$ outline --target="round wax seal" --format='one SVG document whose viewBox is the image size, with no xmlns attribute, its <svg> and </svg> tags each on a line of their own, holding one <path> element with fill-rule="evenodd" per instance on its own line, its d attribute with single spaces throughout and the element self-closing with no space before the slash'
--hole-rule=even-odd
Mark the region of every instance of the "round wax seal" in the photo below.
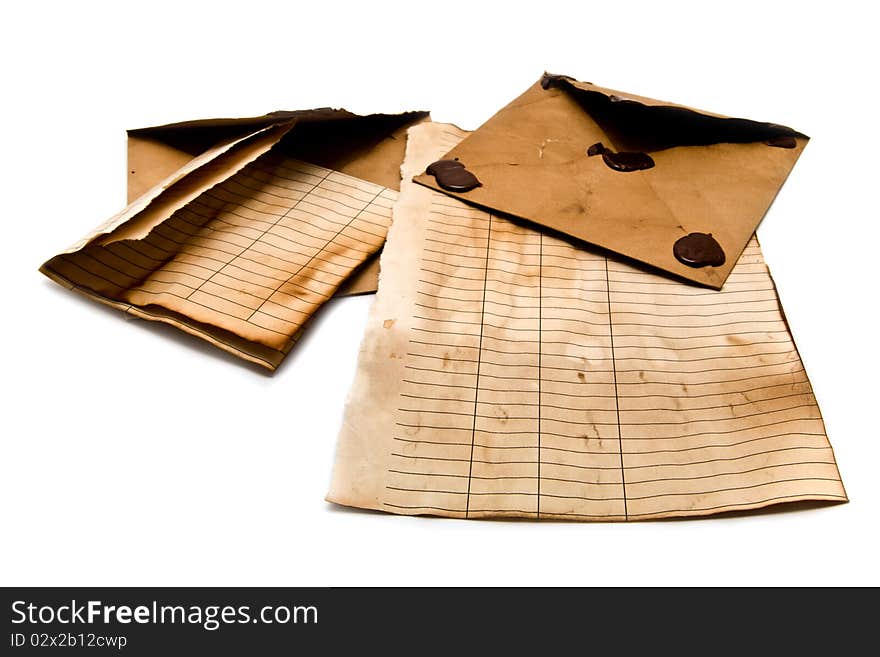
<svg viewBox="0 0 880 657">
<path fill-rule="evenodd" d="M 436 161 L 429 165 L 426 170 L 426 173 L 435 177 L 440 172 L 446 170 L 458 168 L 464 168 L 464 165 L 459 161 L 455 159 L 445 159 Z"/>
<path fill-rule="evenodd" d="M 710 234 L 693 232 L 677 240 L 673 247 L 673 252 L 676 259 L 688 266 L 696 268 L 707 266 L 717 267 L 723 265 L 726 259 L 724 252 L 719 243 Z"/>
<path fill-rule="evenodd" d="M 439 160 L 429 165 L 426 170 L 426 173 L 435 177 L 438 185 L 445 190 L 455 192 L 466 192 L 482 185 L 475 175 L 466 169 L 464 164 L 457 160 Z"/>
</svg>

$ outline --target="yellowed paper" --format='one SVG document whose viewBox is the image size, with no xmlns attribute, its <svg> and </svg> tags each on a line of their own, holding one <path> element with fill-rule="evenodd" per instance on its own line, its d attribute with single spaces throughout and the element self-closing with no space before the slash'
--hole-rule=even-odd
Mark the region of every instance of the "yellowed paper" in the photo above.
<svg viewBox="0 0 880 657">
<path fill-rule="evenodd" d="M 721 292 L 683 284 L 481 210 L 411 182 L 412 176 L 457 144 L 466 134 L 450 126 L 431 124 L 410 129 L 403 183 L 383 257 L 379 291 L 371 313 L 341 433 L 328 501 L 403 514 L 428 514 L 465 518 L 506 516 L 574 520 L 631 520 L 716 513 L 800 500 L 847 500 L 815 398 L 785 322 L 770 275 L 754 237 Z"/>
<path fill-rule="evenodd" d="M 279 140 L 290 126 L 270 127 L 225 147 L 224 152 L 203 157 L 206 163 L 157 186 L 153 201 L 139 201 L 68 251 L 44 264 L 43 272 L 63 284 L 137 316 L 173 324 L 220 347 L 273 370 L 279 364 L 312 314 L 347 278 L 383 246 L 397 191 L 288 156 Z"/>
<path fill-rule="evenodd" d="M 130 134 L 128 140 L 127 179 L 127 200 L 131 203 L 192 160 L 195 156 L 160 140 L 134 136 Z M 337 290 L 334 296 L 348 296 L 376 292 L 379 266 L 378 253 L 352 273 Z"/>
</svg>

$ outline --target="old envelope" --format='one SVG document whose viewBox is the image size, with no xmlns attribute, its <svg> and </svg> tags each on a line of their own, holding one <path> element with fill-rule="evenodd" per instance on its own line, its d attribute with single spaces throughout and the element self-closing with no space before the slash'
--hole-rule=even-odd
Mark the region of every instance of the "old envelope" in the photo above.
<svg viewBox="0 0 880 657">
<path fill-rule="evenodd" d="M 399 185 L 399 166 L 404 154 L 406 127 L 427 119 L 426 112 L 359 117 L 343 110 L 320 109 L 294 112 L 277 112 L 258 118 L 199 121 L 134 131 L 132 171 L 145 171 L 138 183 L 152 184 L 123 211 L 62 254 L 48 260 L 40 270 L 58 283 L 138 317 L 171 324 L 242 358 L 275 370 L 315 310 L 382 247 Z"/>
<path fill-rule="evenodd" d="M 417 175 L 415 181 L 484 208 L 523 218 L 697 283 L 720 289 L 806 144 L 809 138 L 785 126 L 725 117 L 601 87 L 562 76 L 546 75 L 443 157 L 459 160 L 481 185 L 468 191 L 445 190 L 431 174 Z M 673 248 L 680 239 L 695 233 L 715 241 L 724 254 L 724 263 L 693 267 L 675 257 Z"/>
</svg>

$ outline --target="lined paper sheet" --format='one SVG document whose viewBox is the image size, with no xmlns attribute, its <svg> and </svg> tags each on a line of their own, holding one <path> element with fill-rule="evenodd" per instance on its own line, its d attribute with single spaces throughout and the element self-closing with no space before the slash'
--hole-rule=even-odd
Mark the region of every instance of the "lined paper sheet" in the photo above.
<svg viewBox="0 0 880 657">
<path fill-rule="evenodd" d="M 47 262 L 56 279 L 117 304 L 136 315 L 176 324 L 229 350 L 274 369 L 290 348 L 303 325 L 355 269 L 380 249 L 385 240 L 397 191 L 289 157 L 278 146 L 215 186 L 211 187 L 152 229 L 142 240 L 125 239 L 101 245 L 93 244 Z"/>
<path fill-rule="evenodd" d="M 810 385 L 780 310 L 775 290 L 756 241 L 752 241 L 721 292 L 691 286 L 636 268 L 410 183 L 409 179 L 465 136 L 453 127 L 434 124 L 411 129 L 401 195 L 383 257 L 379 293 L 371 315 L 341 435 L 329 501 L 405 514 L 430 514 L 466 518 L 506 516 L 576 520 L 631 520 L 680 515 L 701 515 L 804 499 L 845 501 L 845 494 Z"/>
</svg>

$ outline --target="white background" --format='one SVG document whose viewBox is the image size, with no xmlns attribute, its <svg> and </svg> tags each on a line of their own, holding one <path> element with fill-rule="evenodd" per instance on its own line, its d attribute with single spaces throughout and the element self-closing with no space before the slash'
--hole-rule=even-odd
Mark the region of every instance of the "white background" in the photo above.
<svg viewBox="0 0 880 657">
<path fill-rule="evenodd" d="M 866 3 L 772 3 L 570 2 L 356 2 L 152 2 L 4 2 L 0 19 L 2 239 L 2 450 L 0 454 L 0 585 L 777 584 L 880 584 L 876 551 L 880 493 L 878 409 L 878 241 L 877 36 Z M 347 510 L 325 503 L 335 440 L 371 296 L 331 302 L 275 376 L 267 376 L 173 329 L 130 319 L 63 290 L 37 273 L 38 265 L 123 207 L 126 174 L 124 129 L 201 117 L 254 115 L 277 109 L 341 106 L 356 112 L 432 109 L 434 119 L 474 129 L 546 70 L 730 115 L 788 124 L 813 138 L 758 232 L 811 380 L 852 502 L 813 510 L 697 520 L 620 524 L 577 524 L 421 519 Z"/>
</svg>

